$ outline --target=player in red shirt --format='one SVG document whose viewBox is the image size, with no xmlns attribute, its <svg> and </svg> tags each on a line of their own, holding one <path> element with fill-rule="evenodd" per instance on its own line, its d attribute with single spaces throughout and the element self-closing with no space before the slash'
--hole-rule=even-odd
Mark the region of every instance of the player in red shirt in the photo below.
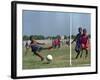
<svg viewBox="0 0 100 80">
<path fill-rule="evenodd" d="M 86 52 L 86 56 L 85 57 L 89 56 L 88 55 L 88 51 L 89 43 L 89 38 L 87 34 L 87 30 L 85 29 L 83 29 L 83 33 L 81 37 L 81 44 L 82 52 L 80 57 L 82 57 L 83 50 L 87 51 Z"/>
<path fill-rule="evenodd" d="M 60 44 L 61 42 L 59 37 L 57 40 L 57 44 L 58 48 L 60 48 Z"/>
</svg>

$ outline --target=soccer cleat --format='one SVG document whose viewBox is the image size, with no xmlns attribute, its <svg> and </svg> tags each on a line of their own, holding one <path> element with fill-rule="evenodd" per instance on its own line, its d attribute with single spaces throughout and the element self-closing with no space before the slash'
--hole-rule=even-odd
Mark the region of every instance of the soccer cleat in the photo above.
<svg viewBox="0 0 100 80">
<path fill-rule="evenodd" d="M 44 58 L 41 58 L 41 61 L 44 61 Z"/>
</svg>

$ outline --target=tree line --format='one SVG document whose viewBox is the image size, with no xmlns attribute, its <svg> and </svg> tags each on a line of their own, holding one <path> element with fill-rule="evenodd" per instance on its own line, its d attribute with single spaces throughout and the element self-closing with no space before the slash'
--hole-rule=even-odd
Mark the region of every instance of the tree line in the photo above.
<svg viewBox="0 0 100 80">
<path fill-rule="evenodd" d="M 62 37 L 60 35 L 52 36 L 48 36 L 46 37 L 42 35 L 33 35 L 27 36 L 29 35 L 23 35 L 23 40 L 31 40 L 33 38 L 36 40 L 40 40 L 51 39 L 55 39 L 59 37 L 60 38 Z M 68 36 L 64 35 L 64 39 L 69 39 L 70 37 L 70 36 Z M 77 36 L 75 35 L 71 35 L 72 40 L 73 39 Z M 88 37 L 89 35 L 89 39 L 91 37 L 89 33 Z"/>
<path fill-rule="evenodd" d="M 31 40 L 33 38 L 36 40 L 40 40 L 49 39 L 53 39 L 60 38 L 62 37 L 58 35 L 56 36 L 48 36 L 46 37 L 42 35 L 33 35 L 27 36 L 29 35 L 23 35 L 23 40 Z M 67 39 L 67 36 L 65 34 L 64 39 Z"/>
</svg>

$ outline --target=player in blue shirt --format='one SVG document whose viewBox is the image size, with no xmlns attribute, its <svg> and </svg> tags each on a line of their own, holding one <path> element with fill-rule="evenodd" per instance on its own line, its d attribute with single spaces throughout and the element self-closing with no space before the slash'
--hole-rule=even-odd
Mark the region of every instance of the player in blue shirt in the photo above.
<svg viewBox="0 0 100 80">
<path fill-rule="evenodd" d="M 75 50 L 77 53 L 76 57 L 75 58 L 77 59 L 80 53 L 81 49 L 81 40 L 82 32 L 82 28 L 80 27 L 79 26 L 78 31 L 80 33 L 77 34 L 75 38 L 72 42 L 72 44 L 75 40 L 76 43 Z"/>
</svg>

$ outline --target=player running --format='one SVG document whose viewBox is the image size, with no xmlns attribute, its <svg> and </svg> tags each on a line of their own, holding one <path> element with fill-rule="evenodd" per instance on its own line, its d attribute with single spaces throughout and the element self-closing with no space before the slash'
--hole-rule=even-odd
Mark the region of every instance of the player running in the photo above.
<svg viewBox="0 0 100 80">
<path fill-rule="evenodd" d="M 80 53 L 81 49 L 81 40 L 82 32 L 82 28 L 80 27 L 79 26 L 78 31 L 80 33 L 77 34 L 75 38 L 71 43 L 73 43 L 75 40 L 76 43 L 75 50 L 77 54 L 75 58 L 77 59 Z"/>
<path fill-rule="evenodd" d="M 88 56 L 88 50 L 89 42 L 89 38 L 87 34 L 87 30 L 85 29 L 83 29 L 83 33 L 81 37 L 81 42 L 82 52 L 80 57 L 82 57 L 83 50 L 85 50 L 86 54 L 85 58 L 86 57 Z"/>
</svg>

